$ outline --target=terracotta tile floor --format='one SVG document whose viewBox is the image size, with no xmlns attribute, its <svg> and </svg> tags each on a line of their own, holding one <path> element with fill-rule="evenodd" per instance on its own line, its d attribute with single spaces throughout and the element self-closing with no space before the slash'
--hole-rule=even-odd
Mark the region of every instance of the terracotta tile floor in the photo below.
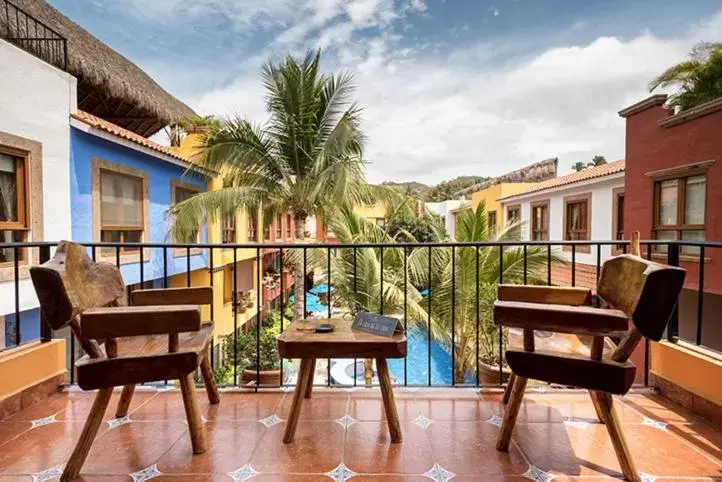
<svg viewBox="0 0 722 482">
<path fill-rule="evenodd" d="M 113 420 L 111 409 L 84 467 L 82 480 L 103 482 L 148 480 L 184 482 L 199 481 L 314 481 L 351 479 L 361 481 L 438 481 L 611 480 L 622 476 L 604 425 L 598 424 L 586 393 L 574 391 L 531 392 L 525 397 L 509 454 L 496 452 L 495 444 L 503 411 L 499 391 L 463 389 L 398 389 L 396 395 L 404 437 L 404 444 L 390 444 L 379 392 L 373 389 L 317 390 L 312 399 L 305 402 L 294 443 L 286 445 L 281 442 L 292 393 L 281 390 L 262 391 L 258 394 L 224 391 L 220 405 L 210 406 L 203 391 L 198 392 L 210 446 L 204 455 L 193 456 L 179 391 L 153 391 L 139 387 L 128 419 Z M 615 401 L 638 470 L 646 475 L 644 481 L 722 480 L 722 427 L 700 418 L 648 390 L 639 390 Z M 56 480 L 79 434 L 93 395 L 72 389 L 0 422 L 0 482 Z"/>
</svg>

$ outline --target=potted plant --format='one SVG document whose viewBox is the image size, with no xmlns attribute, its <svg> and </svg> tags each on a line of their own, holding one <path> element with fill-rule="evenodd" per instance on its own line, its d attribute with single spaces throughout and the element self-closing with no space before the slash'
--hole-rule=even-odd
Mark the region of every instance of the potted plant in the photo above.
<svg viewBox="0 0 722 482">
<path fill-rule="evenodd" d="M 280 362 L 277 338 L 280 333 L 280 317 L 278 313 L 272 312 L 261 322 L 260 333 L 258 324 L 256 324 L 247 331 L 240 330 L 237 336 L 235 350 L 238 363 L 240 385 L 280 385 L 281 381 Z M 233 334 L 227 336 L 226 350 L 227 359 L 233 360 L 234 354 Z"/>
</svg>

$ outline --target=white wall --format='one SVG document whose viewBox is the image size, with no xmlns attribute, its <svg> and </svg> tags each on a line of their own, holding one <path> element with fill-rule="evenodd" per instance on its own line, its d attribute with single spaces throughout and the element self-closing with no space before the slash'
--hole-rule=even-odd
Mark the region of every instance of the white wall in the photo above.
<svg viewBox="0 0 722 482">
<path fill-rule="evenodd" d="M 42 143 L 43 210 L 43 240 L 55 241 L 70 238 L 71 229 L 69 164 L 70 148 L 70 132 L 69 115 L 76 107 L 77 86 L 75 78 L 5 41 L 0 38 L 0 131 Z M 15 303 L 13 282 L 0 283 L 0 315 L 14 311 Z M 20 310 L 38 307 L 34 291 L 29 280 L 23 280 L 20 285 Z"/>
<path fill-rule="evenodd" d="M 457 209 L 463 204 L 469 204 L 469 201 L 461 200 L 448 200 L 448 201 L 428 203 L 424 203 L 425 210 L 433 212 L 444 218 L 446 233 L 452 236 L 455 234 L 455 216 L 450 212 Z"/>
<path fill-rule="evenodd" d="M 521 231 L 522 240 L 530 240 L 531 203 L 549 200 L 549 241 L 561 241 L 564 237 L 564 197 L 591 193 L 591 229 L 590 240 L 613 240 L 613 190 L 624 186 L 623 173 L 610 179 L 598 180 L 591 182 L 576 184 L 554 190 L 526 196 L 518 196 L 502 203 L 506 222 L 506 206 L 521 205 L 521 219 L 523 223 Z M 596 265 L 597 248 L 593 246 L 590 253 L 576 252 L 576 261 L 585 264 Z M 611 256 L 611 246 L 601 246 L 601 262 Z M 566 252 L 567 257 L 571 258 L 570 253 Z"/>
</svg>

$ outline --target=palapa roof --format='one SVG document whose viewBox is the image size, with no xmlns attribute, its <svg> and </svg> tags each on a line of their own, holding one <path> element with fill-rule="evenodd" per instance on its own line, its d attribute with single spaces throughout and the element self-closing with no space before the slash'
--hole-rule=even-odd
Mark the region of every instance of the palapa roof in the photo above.
<svg viewBox="0 0 722 482">
<path fill-rule="evenodd" d="M 625 160 L 622 159 L 597 166 L 584 169 L 567 175 L 554 178 L 537 184 L 522 192 L 500 199 L 501 200 L 519 197 L 580 182 L 625 172 Z"/>
<path fill-rule="evenodd" d="M 549 158 L 499 176 L 476 184 L 455 193 L 456 196 L 460 196 L 473 193 L 501 183 L 526 183 L 539 182 L 556 177 L 557 173 L 558 158 Z"/>
<path fill-rule="evenodd" d="M 195 114 L 192 109 L 159 86 L 151 77 L 133 63 L 98 39 L 43 0 L 11 0 L 11 2 L 67 39 L 67 50 L 68 60 L 67 71 L 78 79 L 78 108 L 146 137 L 154 134 L 164 127 L 179 119 Z"/>
</svg>

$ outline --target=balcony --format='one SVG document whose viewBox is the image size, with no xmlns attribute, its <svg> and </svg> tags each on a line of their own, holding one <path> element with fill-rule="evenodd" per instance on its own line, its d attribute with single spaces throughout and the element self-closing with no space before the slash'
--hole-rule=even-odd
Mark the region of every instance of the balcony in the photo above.
<svg viewBox="0 0 722 482">
<path fill-rule="evenodd" d="M 506 383 L 503 354 L 509 333 L 492 331 L 490 357 L 471 363 L 461 380 L 454 372 L 454 357 L 425 319 L 409 327 L 408 357 L 389 363 L 405 438 L 403 445 L 390 445 L 378 389 L 365 387 L 362 360 L 318 360 L 313 382 L 319 389 L 304 404 L 295 444 L 285 445 L 280 442 L 298 370 L 297 361 L 281 359 L 253 334 L 248 354 L 218 348 L 234 339 L 247 338 L 234 313 L 210 360 L 224 389 L 220 406 L 212 406 L 198 393 L 211 443 L 207 454 L 191 455 L 183 405 L 172 380 L 167 385 L 139 387 L 128 419 L 112 420 L 114 401 L 105 416 L 107 420 L 83 470 L 86 480 L 122 478 L 140 473 L 191 474 L 200 480 L 244 480 L 255 473 L 254 480 L 320 480 L 323 474 L 341 475 L 345 469 L 359 475 L 384 474 L 389 479 L 450 480 L 511 480 L 515 476 L 545 480 L 596 480 L 622 476 L 606 430 L 597 420 L 586 392 L 539 383 L 530 385 L 508 455 L 493 449 L 503 411 L 500 388 Z M 701 315 L 693 317 L 699 328 L 679 330 L 682 314 L 672 320 L 663 343 L 643 343 L 632 358 L 637 366 L 637 384 L 627 396 L 614 398 L 638 470 L 656 477 L 709 480 L 722 474 L 722 419 L 718 383 L 722 362 L 707 333 L 718 325 L 716 318 L 702 316 L 705 298 L 695 299 Z M 6 309 L 4 318 L 7 350 L 0 350 L 0 373 L 11 373 L 11 377 L 0 377 L 0 481 L 49 475 L 66 461 L 92 403 L 92 393 L 84 393 L 74 386 L 73 362 L 80 353 L 76 344 L 66 333 L 51 333 L 31 306 L 26 279 L 0 283 Z M 330 304 L 338 310 L 340 293 L 333 292 L 339 267 L 344 266 L 353 274 L 354 288 L 363 276 L 360 250 L 372 250 L 382 256 L 410 254 L 414 250 L 448 249 L 459 254 L 469 251 L 492 265 L 506 252 L 517 249 L 524 254 L 513 277 L 507 274 L 502 283 L 554 282 L 551 267 L 568 271 L 571 285 L 597 274 L 603 259 L 599 255 L 597 266 L 581 267 L 575 258 L 576 245 L 589 244 L 593 254 L 604 245 L 627 245 L 616 241 L 561 243 L 515 241 L 502 243 L 405 245 L 245 244 L 230 247 L 253 249 L 256 266 L 263 266 L 264 252 L 287 255 L 295 250 L 306 253 L 304 266 L 316 273 L 316 282 L 330 285 Z M 143 246 L 164 256 L 153 261 L 164 269 L 155 283 L 170 286 L 207 283 L 198 273 L 214 272 L 211 253 L 229 246 L 148 244 Z M 682 245 L 701 243 L 646 241 L 642 254 L 655 257 L 653 245 L 662 245 L 668 264 L 679 264 Z M 55 243 L 0 244 L 0 250 L 37 249 L 39 260 L 48 260 Z M 452 311 L 447 336 L 456 347 L 462 331 L 463 309 Z M 537 245 L 547 259 L 532 269 L 526 259 Z M 405 322 L 411 319 L 405 304 L 394 311 L 381 300 L 380 311 L 393 311 Z M 268 369 L 269 361 L 281 382 L 264 383 L 260 371 Z M 562 263 L 552 259 L 552 252 L 563 244 L 571 246 Z M 191 265 L 191 248 L 200 248 L 207 262 Z M 704 243 L 706 256 L 715 256 L 722 243 Z M 694 288 L 705 287 L 704 269 L 694 273 Z M 92 243 L 91 252 L 103 248 L 122 249 L 118 243 Z M 481 287 L 455 283 L 452 292 L 468 289 L 478 294 Z M 432 285 L 427 290 L 421 307 L 441 291 Z M 40 339 L 29 342 L 24 330 L 32 324 Z M 53 368 L 39 374 L 26 368 L 51 364 Z M 283 273 L 284 290 L 293 285 L 292 273 Z M 143 268 L 139 269 L 140 281 L 128 289 L 144 289 Z M 178 247 L 186 254 L 173 263 L 171 257 Z M 241 372 L 251 372 L 252 383 L 242 382 Z M 25 364 L 17 362 L 26 353 L 35 357 Z M 330 265 L 346 254 L 350 263 Z M 122 273 L 135 273 L 133 265 L 124 264 Z M 228 283 L 221 280 L 213 288 L 222 290 Z M 210 319 L 218 315 L 217 306 L 209 311 Z M 264 289 L 264 302 L 275 294 Z M 475 344 L 485 335 L 477 330 Z M 3 385 L 16 379 L 18 387 Z M 53 357 L 40 350 L 50 347 Z M 225 326 L 216 318 L 216 330 Z M 235 279 L 235 264 L 228 279 Z M 490 371 L 479 368 L 490 363 Z"/>
<path fill-rule="evenodd" d="M 127 420 L 112 420 L 110 412 L 88 457 L 82 480 L 141 480 L 140 473 L 159 476 L 157 480 L 176 480 L 173 475 L 186 475 L 182 480 L 258 480 L 344 480 L 353 473 L 353 480 L 465 480 L 565 480 L 596 481 L 622 477 L 605 428 L 597 423 L 587 394 L 574 391 L 549 391 L 527 395 L 509 454 L 494 450 L 502 408 L 497 389 L 398 389 L 397 400 L 405 439 L 403 444 L 390 444 L 377 389 L 342 389 L 320 390 L 305 404 L 294 444 L 285 445 L 281 440 L 292 394 L 274 388 L 256 393 L 224 392 L 220 405 L 210 406 L 201 392 L 198 396 L 208 432 L 209 450 L 203 455 L 192 456 L 183 407 L 179 392 L 139 388 Z M 639 471 L 651 475 L 645 480 L 712 480 L 722 474 L 722 430 L 644 388 L 614 400 Z M 92 402 L 92 394 L 69 389 L 0 423 L 0 480 L 44 480 L 66 461 Z"/>
</svg>

